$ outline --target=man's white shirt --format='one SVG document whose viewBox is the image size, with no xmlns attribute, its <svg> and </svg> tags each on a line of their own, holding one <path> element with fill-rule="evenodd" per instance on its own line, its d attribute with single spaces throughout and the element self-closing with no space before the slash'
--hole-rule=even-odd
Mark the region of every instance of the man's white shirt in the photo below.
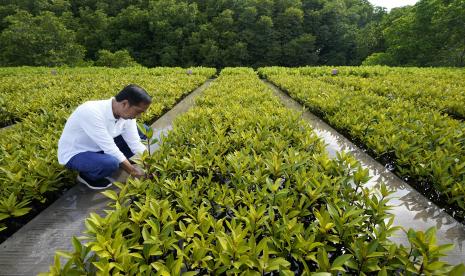
<svg viewBox="0 0 465 276">
<path fill-rule="evenodd" d="M 58 160 L 60 164 L 64 165 L 74 156 L 79 153 L 88 151 L 95 152 L 103 151 L 105 153 L 114 156 L 121 164 L 126 158 L 116 145 L 113 139 L 121 134 L 133 153 L 137 154 L 142 153 L 146 148 L 141 142 L 138 134 L 136 120 L 134 119 L 116 119 L 113 114 L 112 107 L 112 102 L 113 98 L 107 100 L 89 101 L 81 105 L 71 114 L 66 123 L 58 144 Z"/>
</svg>

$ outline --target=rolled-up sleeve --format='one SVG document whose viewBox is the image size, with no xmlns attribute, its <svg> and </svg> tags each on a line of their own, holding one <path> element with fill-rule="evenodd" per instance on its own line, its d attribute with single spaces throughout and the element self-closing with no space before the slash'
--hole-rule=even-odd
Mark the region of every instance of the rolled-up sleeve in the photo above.
<svg viewBox="0 0 465 276">
<path fill-rule="evenodd" d="M 81 109 L 79 116 L 83 119 L 80 121 L 80 125 L 83 130 L 89 137 L 91 139 L 107 154 L 114 156 L 120 163 L 127 159 L 126 158 L 125 155 L 121 152 L 115 143 L 114 140 L 108 132 L 106 128 L 105 122 L 105 118 L 101 114 L 90 109 Z"/>
<path fill-rule="evenodd" d="M 121 134 L 124 139 L 133 153 L 137 154 L 141 154 L 142 153 L 146 150 L 146 146 L 142 143 L 140 137 L 138 133 L 136 120 L 135 119 L 131 119 L 126 122 L 126 126 Z"/>
</svg>

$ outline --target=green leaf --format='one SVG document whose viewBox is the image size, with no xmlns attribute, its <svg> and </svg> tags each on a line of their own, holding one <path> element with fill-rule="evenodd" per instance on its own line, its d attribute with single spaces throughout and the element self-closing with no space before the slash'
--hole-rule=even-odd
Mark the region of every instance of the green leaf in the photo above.
<svg viewBox="0 0 465 276">
<path fill-rule="evenodd" d="M 10 215 L 6 213 L 0 213 L 0 221 L 5 219 L 9 217 L 10 217 Z"/>
<path fill-rule="evenodd" d="M 32 208 L 20 208 L 22 209 L 18 209 L 12 212 L 11 214 L 16 217 L 22 216 L 28 213 L 31 209 Z"/>
<path fill-rule="evenodd" d="M 156 262 L 152 262 L 151 265 L 157 272 L 167 273 L 165 274 L 161 274 L 164 275 L 170 276 L 169 269 L 162 263 L 158 261 Z"/>
<path fill-rule="evenodd" d="M 221 245 L 224 250 L 228 250 L 229 252 L 229 248 L 228 243 L 226 238 L 222 237 L 217 237 L 217 238 L 219 241 Z"/>
<path fill-rule="evenodd" d="M 129 255 L 135 258 L 140 259 L 144 259 L 142 255 L 141 254 L 136 252 L 131 252 L 133 253 L 129 253 Z"/>
<path fill-rule="evenodd" d="M 366 256 L 367 258 L 371 258 L 384 257 L 385 253 L 383 252 L 374 252 Z"/>
<path fill-rule="evenodd" d="M 345 254 L 340 256 L 335 259 L 332 265 L 331 270 L 333 270 L 346 271 L 342 268 L 345 263 L 352 258 L 352 255 L 350 254 Z"/>
<path fill-rule="evenodd" d="M 378 276 L 387 276 L 388 275 L 387 272 L 386 268 L 384 267 L 378 272 Z"/>
<path fill-rule="evenodd" d="M 464 264 L 460 264 L 460 265 L 455 266 L 449 273 L 450 276 L 461 276 L 465 275 L 465 266 Z"/>
<path fill-rule="evenodd" d="M 368 266 L 367 264 L 367 268 L 370 272 L 379 271 L 381 268 L 376 264 L 369 264 Z"/>
<path fill-rule="evenodd" d="M 290 264 L 288 261 L 283 258 L 279 257 L 277 258 L 269 259 L 267 265 L 266 271 L 269 272 L 276 270 L 280 270 L 281 267 L 285 268 L 289 268 Z"/>
<path fill-rule="evenodd" d="M 68 252 L 58 250 L 57 252 L 56 250 L 56 254 L 58 255 L 66 258 L 69 259 L 73 258 L 73 254 Z"/>
<path fill-rule="evenodd" d="M 115 201 L 119 200 L 118 199 L 118 196 L 116 192 L 112 190 L 107 190 L 103 192 L 102 193 L 102 194 Z"/>
<path fill-rule="evenodd" d="M 437 250 L 441 252 L 448 251 L 452 250 L 455 246 L 454 244 L 446 244 L 438 246 Z"/>
<path fill-rule="evenodd" d="M 183 261 L 182 256 L 181 258 L 177 258 L 175 262 L 173 264 L 171 268 L 171 274 L 174 275 L 180 275 L 181 270 L 183 263 Z"/>
<path fill-rule="evenodd" d="M 74 236 L 72 238 L 72 242 L 73 246 L 76 251 L 77 252 L 81 252 L 82 250 L 82 245 L 80 241 Z"/>
</svg>

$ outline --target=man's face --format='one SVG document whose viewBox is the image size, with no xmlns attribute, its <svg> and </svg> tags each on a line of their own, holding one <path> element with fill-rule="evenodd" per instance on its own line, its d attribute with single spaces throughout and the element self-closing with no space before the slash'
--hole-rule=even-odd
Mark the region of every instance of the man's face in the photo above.
<svg viewBox="0 0 465 276">
<path fill-rule="evenodd" d="M 150 105 L 150 103 L 141 103 L 138 105 L 130 105 L 130 104 L 127 100 L 123 100 L 123 107 L 121 111 L 120 117 L 124 119 L 131 119 L 140 118 L 141 114 L 147 110 Z"/>
</svg>

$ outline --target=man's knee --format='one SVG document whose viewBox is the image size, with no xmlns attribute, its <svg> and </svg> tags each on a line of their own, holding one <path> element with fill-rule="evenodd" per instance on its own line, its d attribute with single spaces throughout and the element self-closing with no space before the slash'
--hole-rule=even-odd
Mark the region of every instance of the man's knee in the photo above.
<svg viewBox="0 0 465 276">
<path fill-rule="evenodd" d="M 119 162 L 115 157 L 108 155 L 107 158 L 103 159 L 101 164 L 106 170 L 111 171 L 115 171 L 117 170 L 119 166 Z"/>
</svg>

